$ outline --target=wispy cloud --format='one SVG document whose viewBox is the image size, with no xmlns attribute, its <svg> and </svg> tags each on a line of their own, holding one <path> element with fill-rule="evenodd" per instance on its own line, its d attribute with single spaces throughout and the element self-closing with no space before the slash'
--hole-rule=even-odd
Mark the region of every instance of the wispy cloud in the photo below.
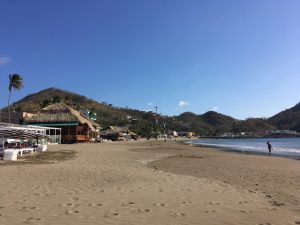
<svg viewBox="0 0 300 225">
<path fill-rule="evenodd" d="M 1 55 L 0 58 L 0 66 L 2 66 L 8 64 L 11 60 L 11 58 L 5 55 Z"/>
<path fill-rule="evenodd" d="M 147 105 L 149 106 L 153 106 L 153 103 L 152 102 L 148 102 Z"/>
<path fill-rule="evenodd" d="M 190 104 L 190 102 L 188 101 L 181 101 L 183 100 L 179 101 L 178 106 L 180 107 L 189 106 Z"/>
<path fill-rule="evenodd" d="M 216 106 L 211 109 L 214 111 L 218 111 L 218 107 Z"/>
</svg>

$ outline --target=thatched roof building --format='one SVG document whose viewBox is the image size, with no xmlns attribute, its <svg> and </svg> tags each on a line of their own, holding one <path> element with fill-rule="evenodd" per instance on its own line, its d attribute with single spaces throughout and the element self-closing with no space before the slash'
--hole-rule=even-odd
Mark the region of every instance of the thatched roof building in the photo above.
<svg viewBox="0 0 300 225">
<path fill-rule="evenodd" d="M 121 127 L 119 126 L 109 126 L 108 128 L 100 131 L 100 134 L 103 138 L 117 141 L 118 140 L 122 140 L 130 138 L 132 138 L 136 139 L 137 137 L 137 135 L 128 129 L 130 128 L 126 126 Z"/>
<path fill-rule="evenodd" d="M 92 131 L 96 131 L 97 128 L 100 128 L 100 125 L 92 120 L 80 114 L 81 113 L 75 110 L 63 103 L 56 103 L 42 109 L 36 114 L 31 115 L 30 117 L 24 117 L 25 123 L 32 124 L 45 125 L 49 125 L 54 124 L 52 125 L 73 124 L 75 123 L 80 124 L 87 124 Z"/>
<path fill-rule="evenodd" d="M 46 126 L 58 127 L 62 128 L 62 139 L 68 142 L 68 141 L 72 142 L 73 141 L 77 142 L 82 141 L 87 141 L 92 138 L 96 136 L 96 134 L 100 128 L 99 124 L 87 117 L 83 115 L 79 112 L 63 103 L 56 103 L 42 109 L 37 113 L 24 118 L 24 123 L 29 124 L 42 126 Z"/>
</svg>

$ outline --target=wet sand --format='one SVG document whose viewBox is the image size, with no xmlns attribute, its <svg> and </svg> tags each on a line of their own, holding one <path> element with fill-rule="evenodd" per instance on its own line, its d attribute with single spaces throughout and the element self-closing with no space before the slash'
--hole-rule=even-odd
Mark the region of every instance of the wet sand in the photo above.
<svg viewBox="0 0 300 225">
<path fill-rule="evenodd" d="M 87 144 L 49 146 L 49 150 L 57 155 L 46 161 L 42 158 L 9 164 L 0 163 L 0 174 L 1 178 L 0 193 L 0 224 L 46 224 L 71 224 L 75 225 L 88 224 L 131 224 L 136 225 L 147 224 L 213 224 L 300 224 L 299 187 L 299 176 L 300 166 L 299 161 L 294 160 L 269 157 L 242 155 L 171 143 L 145 142 Z M 67 159 L 60 160 L 58 152 L 62 151 L 69 152 L 77 152 Z"/>
<path fill-rule="evenodd" d="M 260 192 L 265 194 L 271 204 L 277 206 L 281 206 L 300 213 L 300 191 L 296 190 L 300 187 L 300 161 L 292 159 L 276 157 L 271 157 L 259 155 L 254 155 L 230 152 L 217 149 L 194 146 L 184 146 L 180 152 L 174 152 L 174 156 L 153 162 L 150 165 L 154 168 L 168 172 L 215 180 L 230 184 L 240 189 L 245 189 L 251 192 Z M 157 148 L 158 152 L 165 152 Z M 173 147 L 168 150 L 164 150 L 170 152 Z M 177 146 L 177 151 L 179 150 Z"/>
</svg>

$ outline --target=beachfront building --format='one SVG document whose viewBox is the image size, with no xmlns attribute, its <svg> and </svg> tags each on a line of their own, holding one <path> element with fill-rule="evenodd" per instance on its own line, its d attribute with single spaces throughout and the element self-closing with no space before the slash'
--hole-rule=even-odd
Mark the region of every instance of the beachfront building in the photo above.
<svg viewBox="0 0 300 225">
<path fill-rule="evenodd" d="M 0 124 L 0 128 L 5 129 L 22 130 L 22 131 L 36 134 L 40 134 L 46 136 L 47 136 L 47 143 L 52 144 L 60 144 L 61 142 L 61 128 L 53 127 L 46 127 L 30 125 L 22 125 L 11 123 L 5 123 L 1 122 Z"/>
<path fill-rule="evenodd" d="M 33 125 L 37 126 L 50 127 L 61 128 L 61 143 L 72 143 L 89 142 L 96 138 L 100 127 L 96 122 L 83 115 L 79 112 L 63 103 L 56 103 L 42 109 L 36 114 L 32 114 L 24 118 L 24 123 L 28 125 Z"/>
<path fill-rule="evenodd" d="M 129 130 L 129 127 L 125 126 L 124 127 L 116 126 L 109 126 L 108 128 L 100 131 L 101 138 L 103 139 L 115 141 L 120 141 L 134 139 L 135 141 L 138 137 L 135 133 Z"/>
</svg>

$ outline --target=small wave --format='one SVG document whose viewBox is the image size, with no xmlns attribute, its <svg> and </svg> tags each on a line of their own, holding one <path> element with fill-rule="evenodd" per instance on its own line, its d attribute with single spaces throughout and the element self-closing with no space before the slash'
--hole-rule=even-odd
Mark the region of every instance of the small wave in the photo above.
<svg viewBox="0 0 300 225">
<path fill-rule="evenodd" d="M 227 149 L 240 151 L 257 152 L 267 152 L 267 148 L 262 146 L 247 145 L 235 144 L 214 143 L 195 142 L 191 143 L 191 144 L 204 146 L 211 147 L 222 148 Z M 295 148 L 279 147 L 273 147 L 273 149 L 272 153 L 275 154 L 279 154 L 290 155 L 288 154 L 295 155 L 299 155 L 300 157 L 300 149 Z"/>
</svg>

